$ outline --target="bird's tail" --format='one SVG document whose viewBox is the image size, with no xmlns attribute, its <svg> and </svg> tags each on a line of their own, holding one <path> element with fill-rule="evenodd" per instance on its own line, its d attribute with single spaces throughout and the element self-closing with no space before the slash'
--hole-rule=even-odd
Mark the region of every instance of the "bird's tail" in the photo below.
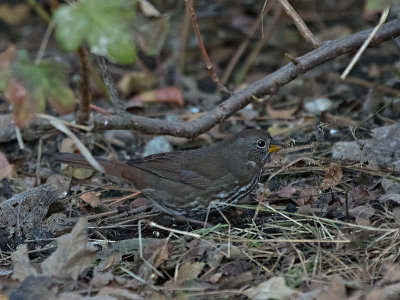
<svg viewBox="0 0 400 300">
<path fill-rule="evenodd" d="M 79 154 L 67 153 L 58 153 L 53 156 L 53 160 L 57 162 L 64 163 L 72 166 L 83 167 L 87 168 L 94 169 L 89 163 L 83 156 Z M 105 159 L 101 158 L 96 158 L 97 162 L 104 168 L 106 173 L 112 175 L 119 177 L 123 177 L 122 170 L 126 168 L 119 162 Z"/>
</svg>

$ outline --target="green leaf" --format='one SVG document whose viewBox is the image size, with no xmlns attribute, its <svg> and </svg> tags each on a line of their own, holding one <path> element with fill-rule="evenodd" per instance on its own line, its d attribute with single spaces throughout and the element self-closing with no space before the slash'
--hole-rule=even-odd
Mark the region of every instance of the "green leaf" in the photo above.
<svg viewBox="0 0 400 300">
<path fill-rule="evenodd" d="M 82 13 L 78 10 L 65 5 L 62 5 L 54 14 L 54 22 L 58 25 L 55 31 L 55 34 L 58 41 L 63 49 L 70 52 L 77 50 L 82 43 L 84 39 L 85 34 L 85 30 L 88 26 L 88 21 Z"/>
<path fill-rule="evenodd" d="M 36 99 L 45 99 L 49 100 L 50 105 L 59 113 L 65 114 L 71 112 L 75 104 L 75 100 L 73 92 L 67 85 L 67 81 L 62 69 L 62 65 L 53 61 L 45 60 L 41 63 L 37 65 L 30 62 L 25 52 L 18 52 L 18 58 L 14 65 L 13 72 L 14 75 L 30 92 L 36 96 Z M 44 100 L 42 100 L 41 105 L 42 109 L 44 106 Z"/>
<path fill-rule="evenodd" d="M 56 37 L 63 49 L 67 51 L 76 51 L 85 41 L 89 46 L 91 51 L 96 54 L 105 56 L 112 61 L 123 64 L 133 63 L 136 58 L 136 49 L 131 35 L 130 24 L 134 16 L 137 0 L 81 0 L 71 5 L 63 5 L 54 13 L 54 21 L 56 25 Z"/>
<path fill-rule="evenodd" d="M 72 111 L 75 105 L 75 98 L 73 93 L 71 89 L 67 87 L 63 86 L 56 86 L 49 94 L 48 102 L 58 113 L 62 114 L 66 114 Z"/>
<path fill-rule="evenodd" d="M 75 104 L 75 99 L 72 90 L 68 87 L 66 78 L 63 72 L 62 66 L 54 61 L 46 60 L 39 64 L 35 64 L 30 61 L 25 51 L 16 51 L 14 55 L 11 57 L 0 71 L 1 83 L 5 91 L 6 98 L 13 106 L 13 110 L 14 120 L 18 126 L 23 126 L 27 125 L 36 112 L 45 112 L 46 99 L 54 109 L 60 113 L 68 113 L 72 111 Z"/>
</svg>

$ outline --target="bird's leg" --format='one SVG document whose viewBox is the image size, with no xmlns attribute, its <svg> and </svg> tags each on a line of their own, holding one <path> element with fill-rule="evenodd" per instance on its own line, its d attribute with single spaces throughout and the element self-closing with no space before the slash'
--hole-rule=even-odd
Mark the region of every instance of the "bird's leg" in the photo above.
<svg viewBox="0 0 400 300">
<path fill-rule="evenodd" d="M 185 217 L 183 216 L 174 216 L 174 220 L 178 222 L 183 222 L 181 223 L 187 222 L 191 224 L 197 225 L 204 226 L 204 228 L 209 228 L 214 226 L 214 225 L 205 221 L 202 221 Z"/>
</svg>

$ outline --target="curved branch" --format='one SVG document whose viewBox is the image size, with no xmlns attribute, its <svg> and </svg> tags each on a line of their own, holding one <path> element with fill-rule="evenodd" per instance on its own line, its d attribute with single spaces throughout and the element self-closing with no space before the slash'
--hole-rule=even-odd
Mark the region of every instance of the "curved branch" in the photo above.
<svg viewBox="0 0 400 300">
<path fill-rule="evenodd" d="M 94 125 L 96 130 L 123 129 L 137 130 L 145 133 L 162 134 L 166 134 L 183 137 L 193 137 L 205 132 L 211 128 L 229 117 L 253 101 L 255 97 L 259 97 L 273 94 L 282 86 L 315 67 L 346 53 L 354 51 L 361 46 L 365 39 L 367 39 L 373 29 L 368 29 L 337 40 L 323 42 L 320 47 L 296 59 L 276 71 L 253 83 L 243 90 L 236 93 L 219 105 L 197 119 L 189 122 L 173 122 L 157 119 L 153 119 L 140 116 L 133 116 L 127 113 L 122 115 L 104 116 L 96 116 L 94 119 Z M 400 17 L 383 25 L 382 27 L 371 42 L 370 46 L 376 45 L 384 41 L 392 39 L 400 35 Z"/>
</svg>

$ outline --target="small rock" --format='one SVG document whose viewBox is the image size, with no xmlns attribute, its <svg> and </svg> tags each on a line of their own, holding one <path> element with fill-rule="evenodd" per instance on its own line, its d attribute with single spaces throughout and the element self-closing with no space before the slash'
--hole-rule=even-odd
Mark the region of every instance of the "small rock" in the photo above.
<svg viewBox="0 0 400 300">
<path fill-rule="evenodd" d="M 332 148 L 332 155 L 333 159 L 367 162 L 372 166 L 391 167 L 395 169 L 398 169 L 400 165 L 400 154 L 398 150 L 400 147 L 400 124 L 393 124 L 395 125 L 385 126 L 372 130 L 373 134 L 373 138 L 358 141 L 362 148 L 355 142 L 337 142 Z"/>
<path fill-rule="evenodd" d="M 144 149 L 143 156 L 148 156 L 148 155 L 172 151 L 173 149 L 171 145 L 164 136 L 159 136 L 152 139 L 145 145 Z"/>
<path fill-rule="evenodd" d="M 327 111 L 331 109 L 333 106 L 333 104 L 331 100 L 327 98 L 317 98 L 313 100 L 306 102 L 304 105 L 305 110 L 311 113 L 316 114 L 317 114 L 323 111 Z"/>
</svg>

